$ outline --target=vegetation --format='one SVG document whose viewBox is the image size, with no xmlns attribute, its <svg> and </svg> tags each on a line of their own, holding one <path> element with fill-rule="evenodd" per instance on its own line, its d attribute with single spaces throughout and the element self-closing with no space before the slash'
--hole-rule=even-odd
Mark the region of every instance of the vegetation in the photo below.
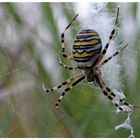
<svg viewBox="0 0 140 140">
<path fill-rule="evenodd" d="M 58 112 L 55 108 L 55 104 L 62 91 L 62 90 L 56 91 L 48 94 L 43 91 L 42 84 L 44 83 L 47 88 L 52 87 L 60 83 L 78 72 L 71 72 L 60 66 L 58 58 L 61 54 L 61 46 L 60 35 L 76 13 L 76 6 L 79 3 L 0 3 L 0 62 L 1 66 L 0 71 L 0 136 L 3 137 L 129 137 L 129 132 L 124 129 L 115 131 L 115 126 L 123 122 L 126 117 L 125 113 L 116 114 L 114 105 L 104 97 L 100 90 L 84 81 L 71 90 L 64 98 L 60 105 L 64 112 L 64 113 Z M 133 104 L 140 104 L 140 67 L 139 63 L 140 57 L 140 3 L 107 3 L 99 13 L 102 12 L 108 15 L 110 19 L 114 20 L 117 5 L 121 4 L 118 33 L 114 41 L 116 45 L 111 46 L 109 47 L 121 46 L 126 43 L 128 43 L 129 47 L 115 59 L 112 60 L 113 63 L 109 63 L 103 69 L 105 78 L 108 83 L 113 89 L 122 90 L 127 97 L 127 101 Z M 66 34 L 66 40 L 67 52 L 70 53 L 75 35 L 83 28 L 85 24 L 89 24 L 86 19 L 81 21 L 80 14 L 79 17 Z M 131 117 L 135 137 L 140 137 L 140 125 L 139 121 L 140 111 L 139 109 L 135 109 Z M 103 31 L 103 43 L 106 42 L 111 31 L 113 23 L 106 25 L 107 32 Z M 94 13 L 90 9 L 88 14 L 92 17 L 88 19 L 89 23 L 93 21 Z M 74 64 L 63 59 L 63 61 L 70 65 Z M 118 71 L 118 75 L 113 75 L 112 71 Z M 95 7 L 95 3 L 90 3 L 90 7 Z M 98 24 L 98 28 L 102 29 L 102 25 Z M 107 22 L 102 19 L 102 23 Z M 119 65 L 119 70 L 115 67 Z M 118 77 L 120 80 L 115 81 Z M 98 18 L 98 14 L 97 12 L 96 18 Z"/>
</svg>

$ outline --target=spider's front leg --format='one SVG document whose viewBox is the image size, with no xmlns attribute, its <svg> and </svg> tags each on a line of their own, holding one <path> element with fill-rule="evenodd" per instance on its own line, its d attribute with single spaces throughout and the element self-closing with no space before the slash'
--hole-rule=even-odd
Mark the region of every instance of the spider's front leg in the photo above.
<svg viewBox="0 0 140 140">
<path fill-rule="evenodd" d="M 126 111 L 123 107 L 121 107 L 120 103 L 123 105 L 125 105 L 131 108 L 132 108 L 135 106 L 128 103 L 123 99 L 119 97 L 114 93 L 113 92 L 107 85 L 100 74 L 96 73 L 95 78 L 96 82 L 102 91 L 105 96 L 109 98 L 107 99 L 110 99 L 115 106 L 121 111 L 127 112 Z"/>
<path fill-rule="evenodd" d="M 73 88 L 75 86 L 81 81 L 84 79 L 85 79 L 85 75 L 82 73 L 79 74 L 81 75 L 80 78 L 75 77 L 74 79 L 76 80 L 64 90 L 59 98 L 56 103 L 55 106 L 58 111 L 62 112 L 64 112 L 59 109 L 59 105 L 64 96 L 65 96 L 66 92 L 67 92 Z"/>
<path fill-rule="evenodd" d="M 70 84 L 75 80 L 80 77 L 81 77 L 82 73 L 78 74 L 77 75 L 70 78 L 66 80 L 60 84 L 52 88 L 48 89 L 45 88 L 45 87 L 43 83 L 43 88 L 45 92 L 51 92 L 55 90 L 59 89 L 66 85 Z"/>
</svg>

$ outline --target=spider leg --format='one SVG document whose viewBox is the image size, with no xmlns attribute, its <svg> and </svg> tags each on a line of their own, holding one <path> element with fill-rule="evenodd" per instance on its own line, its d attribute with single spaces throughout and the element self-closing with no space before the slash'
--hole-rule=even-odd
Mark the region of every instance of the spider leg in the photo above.
<svg viewBox="0 0 140 140">
<path fill-rule="evenodd" d="M 122 51 L 129 45 L 127 43 L 125 46 L 118 51 L 116 52 L 111 56 L 106 59 L 97 66 L 99 69 L 101 67 L 109 61 L 114 57 L 120 53 Z"/>
<path fill-rule="evenodd" d="M 116 94 L 114 93 L 113 92 L 106 84 L 101 76 L 102 75 L 96 74 L 95 77 L 96 80 L 103 93 L 107 98 L 108 96 L 108 100 L 109 98 L 115 106 L 119 108 L 120 111 L 124 111 L 125 113 L 125 111 L 119 104 L 115 99 L 116 98 L 117 98 Z M 127 107 L 133 108 L 134 106 L 126 102 L 125 100 L 120 98 L 119 101 L 120 102 L 124 105 L 129 106 Z"/>
<path fill-rule="evenodd" d="M 66 32 L 68 28 L 72 25 L 73 21 L 76 19 L 79 14 L 77 14 L 72 20 L 70 23 L 69 25 L 68 23 L 68 25 L 65 29 L 63 33 L 61 35 L 61 43 L 62 51 L 62 55 L 65 59 L 72 60 L 73 60 L 73 56 L 69 56 L 66 54 L 65 53 L 64 39 L 65 32 Z"/>
<path fill-rule="evenodd" d="M 76 67 L 69 66 L 63 63 L 60 59 L 59 57 L 59 64 L 65 68 L 69 70 L 76 70 L 78 68 Z"/>
<path fill-rule="evenodd" d="M 99 64 L 106 53 L 110 43 L 111 42 L 116 31 L 116 27 L 118 22 L 119 10 L 120 7 L 118 5 L 117 9 L 117 13 L 115 23 L 115 27 L 114 28 L 111 32 L 111 33 L 109 37 L 109 39 L 102 52 L 101 53 L 101 54 L 97 63 L 98 64 Z"/>
<path fill-rule="evenodd" d="M 86 77 L 83 75 L 81 77 L 76 80 L 69 86 L 64 90 L 59 98 L 56 103 L 55 106 L 58 111 L 63 112 L 59 109 L 59 105 L 61 101 L 65 95 L 66 93 L 67 92 L 73 88 L 75 86 Z"/>
<path fill-rule="evenodd" d="M 76 79 L 82 76 L 84 74 L 81 73 L 79 74 L 77 74 L 77 75 L 66 80 L 57 86 L 53 87 L 54 88 L 46 89 L 44 85 L 43 83 L 43 88 L 45 92 L 51 92 L 55 90 L 59 89 L 68 84 L 69 84 Z"/>
</svg>

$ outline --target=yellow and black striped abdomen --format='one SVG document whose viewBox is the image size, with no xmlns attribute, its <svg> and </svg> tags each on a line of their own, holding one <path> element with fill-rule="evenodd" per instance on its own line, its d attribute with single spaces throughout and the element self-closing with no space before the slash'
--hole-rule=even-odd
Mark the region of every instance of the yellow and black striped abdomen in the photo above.
<svg viewBox="0 0 140 140">
<path fill-rule="evenodd" d="M 76 61 L 79 68 L 83 69 L 87 67 L 91 67 L 95 65 L 100 55 L 102 49 L 102 45 L 101 40 L 98 34 L 93 30 L 85 29 L 87 30 L 83 30 L 78 34 L 77 35 L 74 42 L 73 47 L 73 52 L 72 50 L 74 60 Z"/>
</svg>

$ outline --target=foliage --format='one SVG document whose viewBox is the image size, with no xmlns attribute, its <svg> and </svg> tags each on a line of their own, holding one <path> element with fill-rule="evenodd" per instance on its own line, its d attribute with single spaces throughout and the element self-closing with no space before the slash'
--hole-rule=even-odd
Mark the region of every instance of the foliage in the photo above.
<svg viewBox="0 0 140 140">
<path fill-rule="evenodd" d="M 129 132 L 126 130 L 119 130 L 115 131 L 115 126 L 119 124 L 127 117 L 125 113 L 116 114 L 114 105 L 104 98 L 100 90 L 93 87 L 84 81 L 69 92 L 62 102 L 61 105 L 65 113 L 62 114 L 55 109 L 55 104 L 62 90 L 48 94 L 43 91 L 42 86 L 43 82 L 48 88 L 54 86 L 78 72 L 70 72 L 59 65 L 58 57 L 61 53 L 61 49 L 60 34 L 76 13 L 75 3 L 0 3 L 0 62 L 1 66 L 0 73 L 0 122 L 0 136 L 3 137 L 127 137 Z M 118 35 L 115 41 L 117 45 L 123 38 L 129 45 L 128 49 L 120 55 L 118 57 L 118 63 L 121 65 L 119 74 L 122 89 L 129 102 L 135 104 L 139 104 L 140 96 L 139 94 L 140 90 L 140 67 L 139 63 L 140 57 L 140 49 L 139 45 L 140 31 L 140 3 L 121 3 L 120 26 L 118 30 Z M 77 20 L 68 31 L 65 38 L 68 54 L 70 52 L 74 37 L 79 30 L 83 23 Z M 140 109 L 135 109 L 131 117 L 135 137 L 140 137 L 139 131 L 140 129 L 139 121 Z M 115 15 L 116 7 L 119 3 L 108 3 L 104 8 L 109 15 L 111 17 Z M 115 67 L 111 64 L 112 71 L 115 71 Z M 74 65 L 73 64 L 63 59 L 63 60 L 70 65 Z M 110 72 L 107 76 L 113 77 Z M 105 32 L 106 41 L 108 37 Z"/>
</svg>

